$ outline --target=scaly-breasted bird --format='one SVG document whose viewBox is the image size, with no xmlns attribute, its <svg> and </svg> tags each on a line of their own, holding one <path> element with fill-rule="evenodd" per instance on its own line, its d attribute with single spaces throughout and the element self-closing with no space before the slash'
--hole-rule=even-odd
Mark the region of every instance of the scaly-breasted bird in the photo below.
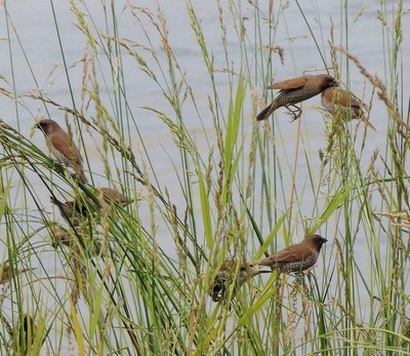
<svg viewBox="0 0 410 356">
<path fill-rule="evenodd" d="M 328 241 L 319 235 L 307 236 L 302 242 L 290 246 L 282 250 L 271 256 L 255 262 L 255 264 L 279 269 L 282 273 L 299 273 L 314 266 L 316 264 L 322 245 Z"/>
<path fill-rule="evenodd" d="M 234 259 L 229 259 L 224 261 L 220 269 L 215 277 L 214 282 L 209 292 L 209 294 L 214 302 L 218 302 L 220 300 L 225 297 L 227 291 L 234 282 L 235 284 L 234 290 L 244 284 L 248 280 L 257 275 L 261 273 L 271 273 L 272 271 L 263 270 L 259 270 L 252 264 L 247 264 L 245 263 L 240 265 L 236 277 L 235 274 L 238 262 Z"/>
<path fill-rule="evenodd" d="M 325 109 L 332 114 L 342 113 L 349 117 L 353 119 L 357 119 L 365 123 L 366 125 L 374 130 L 376 130 L 374 126 L 370 123 L 366 117 L 364 110 L 368 110 L 366 104 L 349 91 L 343 89 L 337 86 L 336 86 L 325 89 L 322 93 L 321 98 L 322 104 Z"/>
<path fill-rule="evenodd" d="M 338 85 L 337 81 L 332 76 L 325 74 L 321 74 L 319 75 L 306 75 L 272 84 L 268 89 L 280 89 L 279 93 L 270 104 L 265 107 L 256 117 L 258 121 L 261 121 L 268 118 L 275 110 L 281 107 L 285 107 L 293 114 L 294 118 L 292 121 L 298 119 L 301 114 L 301 109 L 294 105 L 321 93 L 324 90 L 330 87 Z M 290 105 L 296 109 L 294 110 L 290 109 Z"/>
<path fill-rule="evenodd" d="M 121 206 L 124 206 L 130 204 L 133 200 L 129 199 L 121 193 L 116 190 L 112 188 L 106 187 L 101 187 L 97 189 L 103 194 L 103 196 L 104 200 L 108 203 L 112 203 L 117 204 Z"/>
<path fill-rule="evenodd" d="M 76 146 L 71 138 L 55 121 L 47 119 L 43 119 L 34 126 L 44 132 L 46 143 L 50 151 L 55 157 L 58 163 L 72 168 L 79 177 L 82 183 L 87 183 L 87 179 L 84 173 L 83 166 L 83 161 L 79 150 Z"/>
<path fill-rule="evenodd" d="M 50 196 L 50 200 L 53 204 L 57 206 L 62 217 L 70 224 L 74 227 L 79 226 L 82 219 L 86 218 L 88 216 L 89 212 L 86 206 L 77 200 L 62 202 L 53 196 Z"/>
<path fill-rule="evenodd" d="M 74 227 L 78 227 L 82 219 L 86 218 L 92 214 L 85 204 L 81 198 L 77 198 L 73 200 L 65 201 L 64 202 L 59 200 L 54 196 L 50 196 L 50 200 L 53 204 L 57 206 L 62 217 L 70 224 Z M 119 192 L 111 188 L 104 187 L 100 188 L 97 188 L 97 190 L 101 191 L 104 201 L 109 204 L 111 203 L 121 205 L 119 206 L 124 206 L 131 203 L 132 201 Z M 101 203 L 97 202 L 97 208 L 101 208 L 100 204 Z"/>
</svg>

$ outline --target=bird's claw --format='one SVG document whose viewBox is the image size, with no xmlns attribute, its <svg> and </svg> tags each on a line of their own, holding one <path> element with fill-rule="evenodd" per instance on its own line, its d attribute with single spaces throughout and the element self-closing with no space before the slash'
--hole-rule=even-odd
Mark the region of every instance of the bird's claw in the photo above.
<svg viewBox="0 0 410 356">
<path fill-rule="evenodd" d="M 295 106 L 294 105 L 295 109 L 293 111 L 290 107 L 286 107 L 288 111 L 288 113 L 286 113 L 292 117 L 292 118 L 290 122 L 293 122 L 297 120 L 301 117 L 302 113 L 302 111 L 299 107 Z"/>
<path fill-rule="evenodd" d="M 295 114 L 296 113 L 292 113 L 292 118 L 290 122 L 293 122 L 297 120 L 301 117 L 301 113 Z"/>
</svg>

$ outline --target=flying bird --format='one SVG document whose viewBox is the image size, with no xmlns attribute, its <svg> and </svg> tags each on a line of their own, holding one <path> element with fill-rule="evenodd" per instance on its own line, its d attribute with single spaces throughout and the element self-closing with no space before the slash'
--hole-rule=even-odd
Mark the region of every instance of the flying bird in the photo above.
<svg viewBox="0 0 410 356">
<path fill-rule="evenodd" d="M 323 244 L 328 241 L 320 235 L 313 235 L 307 237 L 301 242 L 290 246 L 269 257 L 256 261 L 255 264 L 279 269 L 280 272 L 287 273 L 299 273 L 314 266 L 316 263 Z"/>
<path fill-rule="evenodd" d="M 332 76 L 325 74 L 321 74 L 317 75 L 306 75 L 290 79 L 272 84 L 268 89 L 278 89 L 279 91 L 278 95 L 274 98 L 272 102 L 263 109 L 256 117 L 257 121 L 261 121 L 268 118 L 275 110 L 281 107 L 285 107 L 292 113 L 294 117 L 293 121 L 297 119 L 301 116 L 301 109 L 295 105 L 312 97 L 319 94 L 327 88 L 338 85 L 337 81 Z M 294 107 L 293 111 L 290 107 Z"/>
<path fill-rule="evenodd" d="M 83 166 L 83 160 L 79 150 L 74 143 L 72 139 L 55 121 L 48 119 L 43 119 L 34 126 L 44 132 L 47 146 L 57 160 L 58 163 L 72 168 L 79 177 L 82 183 L 87 183 L 87 179 L 84 173 Z"/>
<path fill-rule="evenodd" d="M 376 131 L 375 127 L 372 125 L 366 117 L 364 110 L 368 110 L 366 104 L 352 93 L 337 86 L 336 86 L 325 89 L 321 95 L 322 106 L 330 113 L 334 115 L 338 113 L 343 113 L 347 116 L 353 119 L 357 119 L 365 123 L 365 125 Z"/>
</svg>

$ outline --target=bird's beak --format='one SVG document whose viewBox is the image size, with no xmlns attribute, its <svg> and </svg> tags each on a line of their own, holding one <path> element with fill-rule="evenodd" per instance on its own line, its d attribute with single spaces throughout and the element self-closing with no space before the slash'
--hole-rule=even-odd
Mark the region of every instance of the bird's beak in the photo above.
<svg viewBox="0 0 410 356">
<path fill-rule="evenodd" d="M 332 88 L 333 87 L 339 86 L 339 82 L 337 80 L 333 80 L 331 84 Z"/>
<path fill-rule="evenodd" d="M 40 129 L 41 131 L 41 125 L 40 127 L 39 123 L 37 123 L 33 125 L 30 130 L 30 137 L 31 139 L 34 135 L 35 131 L 35 129 Z"/>
<path fill-rule="evenodd" d="M 325 243 L 329 241 L 327 239 L 322 237 L 322 242 Z"/>
</svg>

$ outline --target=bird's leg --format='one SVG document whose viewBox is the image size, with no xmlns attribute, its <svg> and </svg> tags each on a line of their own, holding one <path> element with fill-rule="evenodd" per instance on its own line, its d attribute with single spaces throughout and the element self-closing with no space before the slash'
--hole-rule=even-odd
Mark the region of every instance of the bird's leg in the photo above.
<svg viewBox="0 0 410 356">
<path fill-rule="evenodd" d="M 302 114 L 302 111 L 298 106 L 294 105 L 290 105 L 296 109 L 293 111 L 294 117 L 292 121 L 292 122 L 300 118 Z"/>
<path fill-rule="evenodd" d="M 292 118 L 291 122 L 292 122 L 300 118 L 302 114 L 302 110 L 297 106 L 293 104 L 285 106 L 290 113 L 288 114 L 292 116 Z M 289 108 L 291 107 L 295 108 L 293 109 Z"/>
<path fill-rule="evenodd" d="M 295 275 L 294 273 L 297 282 L 300 283 L 304 281 L 304 274 L 301 270 L 300 272 L 295 272 Z"/>
</svg>

